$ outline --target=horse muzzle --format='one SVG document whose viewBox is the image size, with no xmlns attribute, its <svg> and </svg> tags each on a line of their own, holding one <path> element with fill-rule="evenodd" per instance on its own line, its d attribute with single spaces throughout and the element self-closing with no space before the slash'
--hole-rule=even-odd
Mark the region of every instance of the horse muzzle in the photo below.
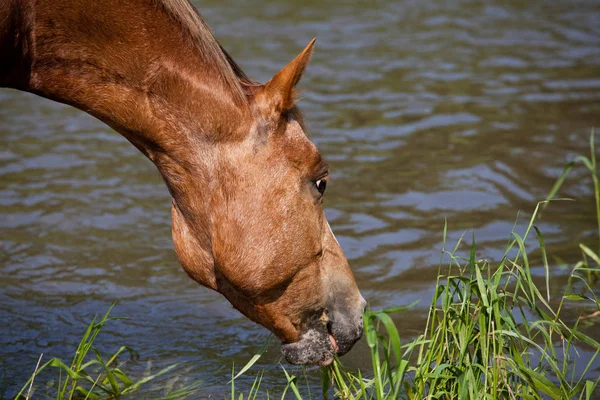
<svg viewBox="0 0 600 400">
<path fill-rule="evenodd" d="M 332 363 L 336 355 L 341 356 L 349 352 L 357 341 L 363 336 L 363 322 L 362 315 L 366 302 L 361 298 L 360 312 L 347 313 L 325 310 L 319 318 L 312 321 L 303 332 L 298 341 L 291 343 L 283 343 L 282 352 L 287 361 L 292 364 L 303 365 L 318 365 L 325 366 Z"/>
</svg>

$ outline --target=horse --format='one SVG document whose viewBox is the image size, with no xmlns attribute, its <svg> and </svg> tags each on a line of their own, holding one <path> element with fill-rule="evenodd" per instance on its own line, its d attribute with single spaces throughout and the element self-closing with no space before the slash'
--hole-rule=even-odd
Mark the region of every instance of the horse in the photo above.
<svg viewBox="0 0 600 400">
<path fill-rule="evenodd" d="M 296 86 L 305 71 L 315 44 L 314 38 L 295 58 L 264 84 L 250 79 L 213 36 L 204 19 L 187 0 L 0 0 L 0 86 L 24 91 L 76 107 L 101 120 L 122 135 L 156 166 L 172 198 L 172 239 L 178 260 L 190 279 L 223 295 L 240 313 L 271 331 L 282 343 L 282 353 L 290 364 L 329 365 L 336 355 L 346 354 L 361 337 L 365 304 L 345 256 L 326 219 L 323 208 L 323 198 L 329 177 L 329 167 L 305 131 L 305 124 L 297 102 Z"/>
</svg>

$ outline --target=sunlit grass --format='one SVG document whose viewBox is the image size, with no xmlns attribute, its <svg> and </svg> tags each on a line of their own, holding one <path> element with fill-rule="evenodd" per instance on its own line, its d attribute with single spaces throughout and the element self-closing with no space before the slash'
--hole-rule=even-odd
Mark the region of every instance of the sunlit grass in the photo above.
<svg viewBox="0 0 600 400">
<path fill-rule="evenodd" d="M 140 380 L 135 380 L 122 370 L 121 358 L 127 354 L 131 360 L 138 355 L 130 347 L 122 346 L 113 355 L 105 356 L 94 346 L 94 341 L 108 322 L 119 318 L 108 318 L 114 303 L 98 322 L 95 317 L 85 331 L 74 353 L 72 361 L 68 364 L 58 358 L 54 358 L 40 365 L 41 355 L 32 375 L 14 398 L 19 399 L 26 399 L 41 398 L 42 394 L 38 394 L 34 387 L 35 378 L 46 368 L 54 368 L 58 375 L 58 382 L 53 388 L 54 394 L 50 397 L 61 400 L 82 399 L 116 399 L 133 394 L 132 398 L 136 398 L 141 387 L 157 378 L 174 370 L 179 364 L 172 365 L 154 374 L 147 373 Z M 192 396 L 198 392 L 198 382 L 185 387 L 165 394 L 162 398 L 167 399 L 183 399 Z"/>
<path fill-rule="evenodd" d="M 590 398 L 600 381 L 598 377 L 590 378 L 590 369 L 600 351 L 600 344 L 578 330 L 579 320 L 570 327 L 560 316 L 566 302 L 586 302 L 588 314 L 600 310 L 600 304 L 587 279 L 587 271 L 599 272 L 597 267 L 591 268 L 583 261 L 574 266 L 570 274 L 567 289 L 554 307 L 547 296 L 550 288 L 535 285 L 524 244 L 534 228 L 535 213 L 524 236 L 514 232 L 501 262 L 493 267 L 488 261 L 475 259 L 475 240 L 471 241 L 471 249 L 468 259 L 456 256 L 456 248 L 442 251 L 451 259 L 440 272 L 425 331 L 414 340 L 402 345 L 398 333 L 387 311 L 366 313 L 366 339 L 370 348 L 374 372 L 369 380 L 362 378 L 356 373 L 344 371 L 338 363 L 322 373 L 332 375 L 335 383 L 333 390 L 337 397 L 349 399 L 443 398 L 536 399 L 545 397 L 555 399 Z M 587 348 L 588 359 L 577 352 L 578 348 Z M 543 249 L 542 236 L 536 231 L 538 240 Z M 518 253 L 510 258 L 508 254 L 514 249 Z"/>
</svg>

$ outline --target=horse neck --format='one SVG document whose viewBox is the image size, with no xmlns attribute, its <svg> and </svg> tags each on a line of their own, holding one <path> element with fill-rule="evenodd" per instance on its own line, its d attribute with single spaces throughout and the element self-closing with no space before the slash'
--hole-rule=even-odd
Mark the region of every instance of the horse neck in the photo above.
<svg viewBox="0 0 600 400">
<path fill-rule="evenodd" d="M 197 45 L 187 34 L 179 22 L 170 17 L 160 3 L 143 0 L 74 0 L 67 2 L 48 0 L 31 1 L 21 0 L 6 0 L 0 6 L 0 59 L 9 61 L 0 68 L 0 85 L 31 92 L 47 98 L 77 107 L 100 119 L 124 136 L 157 165 L 167 180 L 161 166 L 170 160 L 185 164 L 186 158 L 194 158 L 189 154 L 191 146 L 209 145 L 222 138 L 240 134 L 248 111 L 222 79 L 222 71 L 203 56 Z"/>
</svg>

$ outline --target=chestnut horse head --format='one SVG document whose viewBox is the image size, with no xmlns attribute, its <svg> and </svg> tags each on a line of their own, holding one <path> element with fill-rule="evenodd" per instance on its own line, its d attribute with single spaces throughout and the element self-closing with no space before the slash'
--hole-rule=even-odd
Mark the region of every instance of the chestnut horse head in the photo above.
<svg viewBox="0 0 600 400">
<path fill-rule="evenodd" d="M 329 167 L 306 133 L 302 117 L 295 103 L 295 88 L 308 62 L 314 43 L 314 39 L 295 59 L 281 70 L 266 85 L 246 84 L 250 112 L 247 120 L 238 122 L 245 131 L 243 137 L 215 144 L 210 166 L 212 179 L 203 186 L 190 185 L 180 192 L 173 205 L 173 237 L 177 253 L 186 272 L 195 280 L 222 293 L 235 307 L 251 319 L 268 328 L 284 341 L 283 351 L 288 361 L 298 364 L 326 364 L 332 361 L 334 353 L 345 354 L 362 335 L 362 313 L 365 303 L 358 290 L 347 261 L 327 222 L 323 209 L 323 200 L 329 176 Z M 200 195 L 206 198 L 208 207 L 182 209 L 180 205 L 193 203 Z M 198 239 L 197 227 L 203 227 L 203 235 L 210 234 L 210 240 L 204 246 Z M 209 227 L 202 226 L 209 220 Z"/>
<path fill-rule="evenodd" d="M 249 80 L 213 37 L 196 10 L 186 0 L 104 0 L 100 1 L 74 0 L 67 5 L 53 0 L 6 0 L 0 7 L 0 56 L 9 62 L 0 67 L 0 85 L 28 91 L 83 109 L 118 130 L 157 166 L 173 198 L 172 215 L 174 248 L 185 271 L 195 281 L 224 295 L 241 313 L 273 332 L 284 343 L 282 349 L 287 361 L 297 364 L 330 364 L 335 354 L 345 354 L 361 336 L 364 304 L 347 261 L 326 220 L 322 205 L 329 176 L 328 166 L 307 135 L 301 114 L 296 105 L 295 89 L 309 61 L 315 40 L 264 85 Z"/>
</svg>

